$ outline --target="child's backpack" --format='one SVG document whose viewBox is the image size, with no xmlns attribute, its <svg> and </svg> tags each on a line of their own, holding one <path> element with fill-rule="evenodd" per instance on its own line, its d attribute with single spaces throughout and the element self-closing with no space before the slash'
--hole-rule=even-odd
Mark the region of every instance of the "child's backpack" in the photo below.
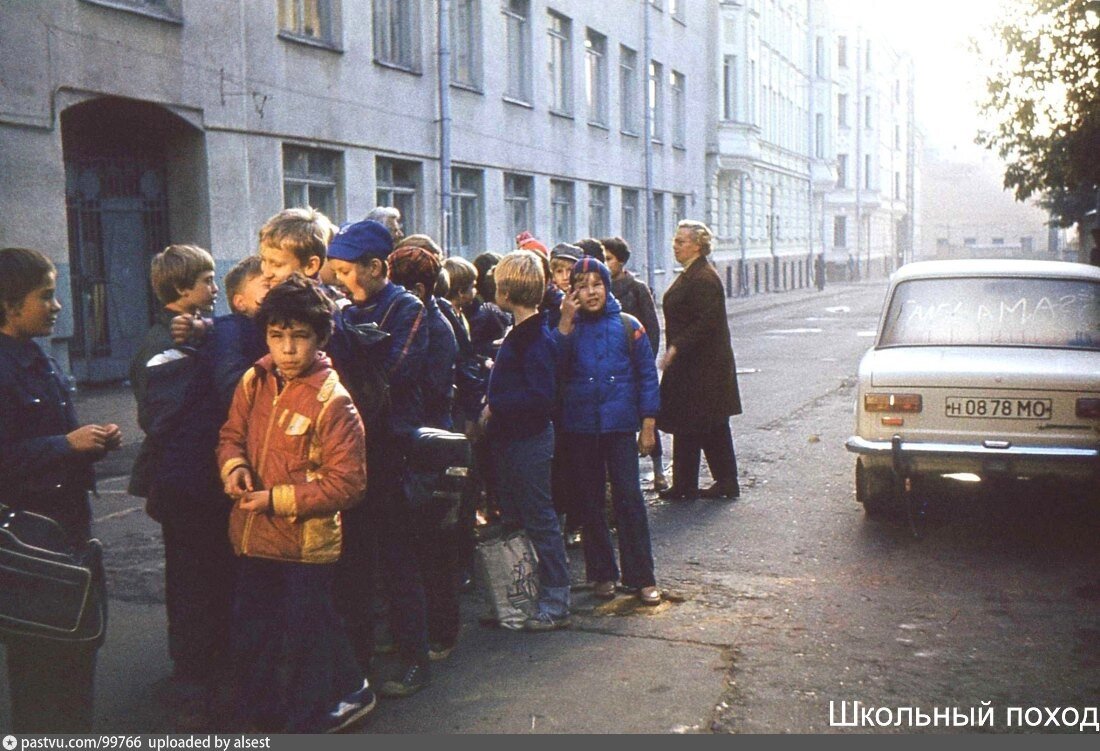
<svg viewBox="0 0 1100 751">
<path fill-rule="evenodd" d="M 390 388 L 383 364 L 388 351 L 390 335 L 373 323 L 353 324 L 345 321 L 343 325 L 350 351 L 344 368 L 346 379 L 344 385 L 348 390 L 359 412 L 368 435 L 380 435 L 389 428 L 391 408 Z"/>
</svg>

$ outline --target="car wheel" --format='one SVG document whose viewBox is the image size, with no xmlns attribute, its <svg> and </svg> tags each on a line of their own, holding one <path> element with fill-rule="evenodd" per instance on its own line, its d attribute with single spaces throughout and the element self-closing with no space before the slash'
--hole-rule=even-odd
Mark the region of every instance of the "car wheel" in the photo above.
<svg viewBox="0 0 1100 751">
<path fill-rule="evenodd" d="M 899 508 L 892 473 L 888 471 L 867 469 L 862 460 L 857 459 L 856 466 L 856 477 L 855 481 L 857 502 L 862 503 L 866 515 L 873 518 L 884 517 L 896 514 Z"/>
</svg>

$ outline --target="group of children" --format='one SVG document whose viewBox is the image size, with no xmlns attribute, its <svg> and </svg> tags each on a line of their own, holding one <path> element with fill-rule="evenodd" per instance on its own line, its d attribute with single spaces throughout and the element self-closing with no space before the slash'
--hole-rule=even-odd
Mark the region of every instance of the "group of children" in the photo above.
<svg viewBox="0 0 1100 751">
<path fill-rule="evenodd" d="M 586 572 L 597 597 L 614 598 L 618 581 L 646 604 L 659 604 L 637 456 L 654 452 L 658 389 L 653 347 L 642 323 L 621 311 L 601 247 L 559 246 L 553 255 L 529 234 L 504 258 L 486 253 L 474 261 L 445 258 L 431 239 L 368 220 L 336 228 L 314 209 L 288 209 L 272 217 L 259 232 L 259 254 L 237 264 L 224 279 L 231 314 L 210 318 L 218 292 L 211 255 L 197 246 L 171 245 L 151 261 L 151 284 L 163 307 L 133 363 L 131 378 L 145 439 L 130 482 L 164 530 L 169 648 L 185 726 L 230 722 L 246 730 L 335 733 L 370 713 L 377 700 L 366 675 L 374 669 L 376 581 L 381 583 L 400 669 L 378 688 L 383 696 L 407 696 L 428 684 L 431 660 L 446 658 L 458 640 L 458 586 L 469 566 L 478 493 L 471 493 L 456 529 L 427 529 L 403 501 L 402 468 L 412 431 L 424 426 L 465 432 L 475 440 L 476 476 L 489 487 L 502 524 L 525 529 L 539 556 L 540 599 L 527 631 L 555 630 L 570 625 L 570 583 L 559 511 L 566 505 L 583 529 Z M 81 468 L 120 442 L 115 426 L 91 426 L 55 458 Z M 616 563 L 605 513 L 605 485 L 610 480 L 623 570 Z M 15 292 L 52 296 L 53 269 L 43 266 L 35 284 Z M 0 287 L 7 320 L 22 299 Z M 69 505 L 86 504 L 84 482 Z M 232 718 L 216 710 L 232 705 Z"/>
</svg>

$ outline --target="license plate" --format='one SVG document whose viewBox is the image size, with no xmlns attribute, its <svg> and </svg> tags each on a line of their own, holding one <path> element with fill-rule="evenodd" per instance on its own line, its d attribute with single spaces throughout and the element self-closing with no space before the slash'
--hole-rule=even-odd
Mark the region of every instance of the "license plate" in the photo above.
<svg viewBox="0 0 1100 751">
<path fill-rule="evenodd" d="M 972 397 L 950 396 L 946 400 L 945 412 L 947 417 L 976 418 L 1037 419 L 1050 419 L 1053 414 L 1052 399 L 1042 399 L 999 397 Z"/>
</svg>

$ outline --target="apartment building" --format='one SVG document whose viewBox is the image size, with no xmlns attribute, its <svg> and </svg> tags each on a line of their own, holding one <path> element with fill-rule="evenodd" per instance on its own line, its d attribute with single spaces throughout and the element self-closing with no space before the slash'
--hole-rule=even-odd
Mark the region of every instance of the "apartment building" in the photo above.
<svg viewBox="0 0 1100 751">
<path fill-rule="evenodd" d="M 146 275 L 149 258 L 169 242 L 192 242 L 211 249 L 221 273 L 256 249 L 256 232 L 266 218 L 286 206 L 311 204 L 338 221 L 358 219 L 378 203 L 402 208 L 406 229 L 444 238 L 450 252 L 472 257 L 486 250 L 508 252 L 518 231 L 529 230 L 549 244 L 590 235 L 622 234 L 636 250 L 632 265 L 664 287 L 671 275 L 670 238 L 677 219 L 703 215 L 708 40 L 713 4 L 676 0 L 351 0 L 48 0 L 4 3 L 0 38 L 0 244 L 44 248 L 59 268 L 59 295 L 65 307 L 53 343 L 54 353 L 82 382 L 121 379 L 155 308 Z M 646 220 L 646 147 L 651 153 L 652 225 Z M 647 260 L 647 226 L 652 226 L 652 263 Z"/>
</svg>

